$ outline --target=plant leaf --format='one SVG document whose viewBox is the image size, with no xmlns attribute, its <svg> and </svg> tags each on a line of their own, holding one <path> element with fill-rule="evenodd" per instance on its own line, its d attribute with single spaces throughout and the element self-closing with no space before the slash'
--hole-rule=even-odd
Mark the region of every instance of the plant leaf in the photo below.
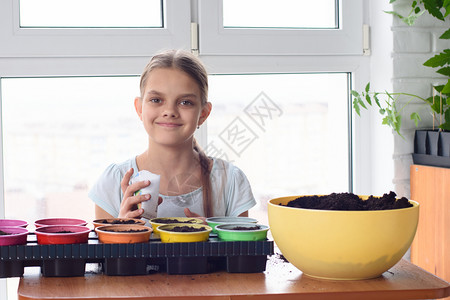
<svg viewBox="0 0 450 300">
<path fill-rule="evenodd" d="M 365 96 L 366 102 L 370 105 L 372 105 L 371 99 L 369 94 L 366 94 Z"/>
<path fill-rule="evenodd" d="M 413 14 L 406 17 L 405 17 L 394 11 L 383 11 L 386 13 L 391 14 L 397 17 L 403 22 L 409 26 L 415 25 L 414 24 L 416 19 L 422 14 L 423 14 L 423 11 L 418 14 Z"/>
<path fill-rule="evenodd" d="M 434 88 L 437 92 L 439 95 L 440 93 L 446 96 L 450 96 L 450 93 L 446 92 L 444 92 L 444 89 L 445 85 L 441 85 L 437 86 L 434 86 Z M 446 84 L 450 84 L 450 80 L 449 78 Z"/>
<path fill-rule="evenodd" d="M 390 14 L 391 14 L 398 17 L 398 18 L 403 19 L 404 17 L 398 13 L 394 11 L 384 11 L 385 13 Z"/>
<path fill-rule="evenodd" d="M 421 119 L 418 113 L 417 112 L 413 112 L 410 117 L 412 121 L 413 120 L 414 120 L 415 126 L 418 127 L 418 122 L 422 120 Z"/>
<path fill-rule="evenodd" d="M 365 90 L 366 93 L 369 93 L 370 87 L 370 83 L 369 81 L 366 85 Z"/>
<path fill-rule="evenodd" d="M 419 12 L 421 13 L 409 15 L 408 17 L 405 17 L 401 20 L 409 26 L 413 26 L 415 23 L 416 19 L 424 13 L 424 11 Z"/>
<path fill-rule="evenodd" d="M 443 67 L 445 68 L 438 69 L 436 72 L 445 76 L 449 77 L 450 75 L 450 67 Z"/>
<path fill-rule="evenodd" d="M 450 109 L 447 109 L 444 115 L 444 120 L 446 121 L 439 126 L 439 127 L 445 130 L 446 130 L 450 131 Z"/>
<path fill-rule="evenodd" d="M 442 52 L 427 60 L 423 65 L 425 66 L 432 67 L 436 67 L 443 66 L 450 63 L 450 49 L 444 49 L 443 52 Z"/>
<path fill-rule="evenodd" d="M 442 91 L 443 94 L 447 94 L 450 93 L 450 79 L 443 88 Z"/>
<path fill-rule="evenodd" d="M 449 29 L 445 31 L 439 38 L 440 39 L 450 39 L 450 29 Z M 450 12 L 450 8 L 449 11 L 447 12 Z"/>
<path fill-rule="evenodd" d="M 354 98 L 353 101 L 353 107 L 355 111 L 358 115 L 359 117 L 360 115 L 360 106 L 358 104 L 358 98 Z"/>
<path fill-rule="evenodd" d="M 401 136 L 400 132 L 401 122 L 401 115 L 397 115 L 394 120 L 395 120 L 394 125 L 394 129 L 397 133 L 397 134 Z"/>
<path fill-rule="evenodd" d="M 425 8 L 431 15 L 440 20 L 444 21 L 445 20 L 440 10 L 440 6 L 438 4 L 436 0 L 423 0 L 423 3 Z"/>
<path fill-rule="evenodd" d="M 364 103 L 361 98 L 357 98 L 359 105 L 360 105 L 364 108 L 367 109 L 366 105 Z"/>
<path fill-rule="evenodd" d="M 450 13 L 450 0 L 444 0 L 443 5 L 444 8 L 446 12 L 445 11 L 444 17 L 447 17 Z"/>
<path fill-rule="evenodd" d="M 373 97 L 375 101 L 375 102 L 377 105 L 377 106 L 381 108 L 381 107 L 378 97 L 378 93 L 374 93 Z"/>
<path fill-rule="evenodd" d="M 357 91 L 353 90 L 351 90 L 351 92 L 352 96 L 356 97 L 360 97 L 360 95 Z"/>
<path fill-rule="evenodd" d="M 426 103 L 427 101 L 429 105 L 430 103 L 430 106 L 433 102 L 433 96 L 431 96 L 425 99 L 426 101 Z"/>
<path fill-rule="evenodd" d="M 431 98 L 430 107 L 432 110 L 432 111 L 438 114 L 442 113 L 440 111 L 440 100 L 439 96 L 435 96 L 434 101 L 434 105 Z"/>
</svg>

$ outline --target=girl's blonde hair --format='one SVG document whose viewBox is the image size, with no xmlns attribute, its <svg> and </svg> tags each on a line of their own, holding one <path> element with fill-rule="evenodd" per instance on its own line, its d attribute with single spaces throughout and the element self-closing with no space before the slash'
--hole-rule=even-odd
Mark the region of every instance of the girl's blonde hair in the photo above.
<svg viewBox="0 0 450 300">
<path fill-rule="evenodd" d="M 201 104 L 206 106 L 208 91 L 208 77 L 207 72 L 202 62 L 195 56 L 188 51 L 178 50 L 168 50 L 154 55 L 143 71 L 140 81 L 140 89 L 141 99 L 143 99 L 145 90 L 145 86 L 149 75 L 152 70 L 160 68 L 174 68 L 183 71 L 196 81 L 200 89 Z M 201 169 L 201 179 L 203 190 L 203 204 L 205 217 L 209 217 L 213 216 L 211 185 L 210 174 L 211 171 L 208 157 L 194 138 L 193 146 L 194 150 L 198 152 Z"/>
</svg>

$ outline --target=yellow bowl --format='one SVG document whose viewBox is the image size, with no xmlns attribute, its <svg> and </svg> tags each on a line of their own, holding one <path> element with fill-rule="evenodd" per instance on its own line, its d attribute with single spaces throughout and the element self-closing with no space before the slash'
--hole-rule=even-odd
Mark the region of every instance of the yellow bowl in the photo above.
<svg viewBox="0 0 450 300">
<path fill-rule="evenodd" d="M 157 217 L 159 218 L 155 218 L 148 220 L 151 225 L 153 229 L 153 233 L 155 234 L 159 234 L 159 232 L 158 227 L 162 225 L 172 224 L 176 223 L 172 221 L 172 220 L 176 220 L 178 222 L 177 223 L 198 224 L 203 224 L 202 220 L 197 218 L 181 217 Z M 171 222 L 169 223 L 170 220 Z"/>
<path fill-rule="evenodd" d="M 209 240 L 209 235 L 212 230 L 211 226 L 199 224 L 189 224 L 181 223 L 179 224 L 168 224 L 162 225 L 158 227 L 160 236 L 161 242 L 166 243 L 175 243 L 196 242 L 201 242 Z M 196 228 L 204 228 L 204 231 L 186 232 L 175 232 L 170 230 L 177 226 L 186 226 Z"/>
<path fill-rule="evenodd" d="M 274 241 L 286 259 L 305 274 L 313 277 L 338 280 L 354 280 L 374 278 L 379 276 L 397 263 L 403 256 L 411 245 L 417 228 L 419 211 L 419 203 L 409 200 L 413 207 L 389 210 L 367 211 L 347 211 L 325 210 L 295 208 L 284 206 L 290 201 L 300 196 L 292 196 L 273 199 L 268 202 L 268 214 L 269 224 Z M 359 196 L 363 199 L 367 199 L 367 196 Z"/>
</svg>

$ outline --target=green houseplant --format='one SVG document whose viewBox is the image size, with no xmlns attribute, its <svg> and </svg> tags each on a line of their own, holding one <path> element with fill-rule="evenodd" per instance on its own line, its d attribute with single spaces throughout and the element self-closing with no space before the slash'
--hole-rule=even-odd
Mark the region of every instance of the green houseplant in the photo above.
<svg viewBox="0 0 450 300">
<path fill-rule="evenodd" d="M 371 91 L 370 82 L 366 85 L 364 90 L 360 92 L 353 90 L 351 91 L 353 98 L 353 107 L 356 113 L 360 115 L 361 110 L 372 108 L 377 109 L 382 116 L 382 124 L 386 125 L 392 128 L 398 135 L 403 137 L 400 131 L 402 122 L 402 112 L 407 105 L 415 99 L 422 101 L 427 104 L 433 117 L 433 128 L 430 130 L 416 130 L 415 139 L 415 152 L 418 148 L 418 154 L 424 154 L 450 156 L 449 149 L 450 139 L 450 49 L 445 49 L 423 63 L 424 66 L 434 68 L 440 79 L 443 78 L 444 84 L 433 86 L 433 93 L 426 98 L 406 92 Z M 391 11 L 387 12 L 399 18 L 405 23 L 410 26 L 414 25 L 417 18 L 427 12 L 436 19 L 443 22 L 450 19 L 450 0 L 412 0 L 409 13 L 404 15 L 396 11 Z M 433 150 L 429 144 L 422 146 L 418 140 L 421 136 L 425 136 L 423 144 L 433 142 L 438 148 L 438 144 L 443 145 L 446 149 Z M 418 128 L 421 117 L 418 112 L 412 112 L 410 117 Z M 450 40 L 450 27 L 438 38 L 444 40 Z M 399 101 L 399 97 L 406 97 L 410 99 L 405 102 Z M 391 4 L 397 0 L 390 0 Z M 447 138 L 447 142 L 443 141 Z"/>
</svg>

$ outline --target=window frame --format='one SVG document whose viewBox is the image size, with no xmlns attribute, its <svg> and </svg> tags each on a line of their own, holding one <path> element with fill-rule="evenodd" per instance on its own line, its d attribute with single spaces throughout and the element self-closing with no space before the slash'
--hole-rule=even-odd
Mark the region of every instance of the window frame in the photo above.
<svg viewBox="0 0 450 300">
<path fill-rule="evenodd" d="M 223 0 L 200 0 L 199 17 L 199 50 L 201 54 L 208 55 L 363 55 L 363 0 L 338 0 L 338 22 L 340 29 L 303 29 L 281 28 L 277 29 L 257 28 L 223 28 Z"/>
</svg>

